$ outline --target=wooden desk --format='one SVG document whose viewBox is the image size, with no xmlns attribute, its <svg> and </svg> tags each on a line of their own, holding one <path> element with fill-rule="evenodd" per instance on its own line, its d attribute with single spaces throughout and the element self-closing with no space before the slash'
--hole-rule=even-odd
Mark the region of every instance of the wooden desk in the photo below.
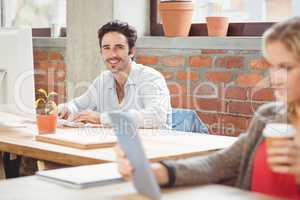
<svg viewBox="0 0 300 200">
<path fill-rule="evenodd" d="M 35 176 L 31 176 L 29 177 L 19 178 L 2 181 L 0 181 L 0 194 L 1 200 L 9 200 L 14 199 L 31 200 L 35 199 L 52 200 L 95 200 L 142 200 L 149 199 L 137 194 L 131 183 L 122 183 L 88 188 L 84 189 L 74 189 L 65 187 L 39 179 Z M 162 200 L 176 200 L 203 199 L 222 200 L 226 199 L 235 200 L 275 200 L 275 198 L 255 193 L 253 193 L 241 190 L 235 188 L 218 185 L 210 185 L 206 186 L 201 186 L 181 188 L 176 188 L 163 190 Z"/>
<path fill-rule="evenodd" d="M 19 128 L 7 130 L 0 130 L 0 151 L 4 151 L 35 158 L 37 159 L 51 161 L 57 163 L 68 165 L 80 165 L 113 162 L 115 161 L 115 155 L 112 148 L 107 148 L 87 150 L 83 150 L 51 144 L 35 141 L 33 136 L 37 134 L 36 125 L 34 124 L 26 124 L 26 128 Z M 230 146 L 238 138 L 232 137 L 208 135 L 196 133 L 179 132 L 167 130 L 144 129 L 139 131 L 141 137 L 148 157 L 152 161 L 156 161 L 168 159 L 177 159 L 206 154 L 210 152 Z M 98 133 L 112 134 L 112 129 L 57 129 L 57 132 L 68 132 L 71 134 L 77 131 L 83 131 L 84 134 L 93 134 Z M 9 118 L 14 117 L 18 120 L 21 119 L 15 116 L 3 113 L 0 113 L 0 116 Z"/>
</svg>

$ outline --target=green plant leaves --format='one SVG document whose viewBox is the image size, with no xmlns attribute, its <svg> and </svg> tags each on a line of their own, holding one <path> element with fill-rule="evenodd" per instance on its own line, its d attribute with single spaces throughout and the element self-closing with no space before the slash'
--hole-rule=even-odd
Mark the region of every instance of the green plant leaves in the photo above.
<svg viewBox="0 0 300 200">
<path fill-rule="evenodd" d="M 56 104 L 55 101 L 51 100 L 50 99 L 50 98 L 58 95 L 56 92 L 50 92 L 48 95 L 47 91 L 41 88 L 36 91 L 40 93 L 43 95 L 43 96 L 39 98 L 35 101 L 35 107 L 38 108 L 38 107 L 41 102 L 45 104 L 45 106 L 44 110 L 43 110 L 46 115 L 52 114 L 56 114 L 58 109 Z"/>
</svg>

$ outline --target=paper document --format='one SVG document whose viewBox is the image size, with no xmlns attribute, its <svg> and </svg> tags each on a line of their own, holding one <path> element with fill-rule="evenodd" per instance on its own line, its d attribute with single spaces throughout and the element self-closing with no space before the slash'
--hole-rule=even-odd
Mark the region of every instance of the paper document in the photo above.
<svg viewBox="0 0 300 200">
<path fill-rule="evenodd" d="M 36 174 L 39 178 L 43 178 L 45 180 L 69 187 L 78 188 L 84 188 L 88 187 L 104 185 L 123 182 L 122 176 L 118 173 L 117 163 L 109 163 L 107 164 L 102 164 L 82 166 L 51 170 L 37 172 Z"/>
<path fill-rule="evenodd" d="M 21 121 L 12 120 L 6 119 L 2 117 L 0 117 L 0 128 L 17 128 L 26 127 L 26 124 L 25 124 Z"/>
<path fill-rule="evenodd" d="M 70 127 L 77 128 L 81 127 L 96 128 L 105 127 L 101 124 L 96 124 L 86 123 L 78 122 L 62 119 L 58 119 L 58 121 L 57 126 L 60 127 Z"/>
<path fill-rule="evenodd" d="M 26 125 L 21 123 L 9 123 L 1 122 L 0 120 L 0 128 L 21 128 L 26 127 Z"/>
<path fill-rule="evenodd" d="M 74 128 L 79 127 L 83 127 L 84 125 L 84 123 L 71 121 L 63 119 L 58 119 L 57 126 L 60 127 L 66 126 L 67 127 L 76 127 Z"/>
<path fill-rule="evenodd" d="M 36 123 L 35 116 L 28 116 L 24 117 L 13 113 L 7 112 L 0 112 L 0 128 L 5 128 L 3 129 L 12 128 L 20 128 L 24 127 L 29 128 L 27 127 L 31 126 Z"/>
</svg>

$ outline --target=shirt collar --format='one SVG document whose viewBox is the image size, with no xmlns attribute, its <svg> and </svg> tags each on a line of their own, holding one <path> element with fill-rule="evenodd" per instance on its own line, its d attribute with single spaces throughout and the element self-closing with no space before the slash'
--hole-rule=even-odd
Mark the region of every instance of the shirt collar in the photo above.
<svg viewBox="0 0 300 200">
<path fill-rule="evenodd" d="M 129 73 L 128 78 L 125 84 L 125 88 L 128 85 L 136 85 L 138 77 L 138 73 L 140 68 L 140 66 L 133 61 L 132 61 L 131 65 L 131 69 Z"/>
<path fill-rule="evenodd" d="M 139 70 L 140 68 L 139 64 L 136 64 L 133 60 L 131 63 L 131 68 L 129 73 L 128 78 L 126 82 L 124 87 L 131 85 L 136 85 L 137 83 Z M 115 81 L 113 77 L 112 73 L 109 74 L 110 78 L 109 84 L 108 88 L 110 89 L 114 89 L 115 87 Z"/>
</svg>

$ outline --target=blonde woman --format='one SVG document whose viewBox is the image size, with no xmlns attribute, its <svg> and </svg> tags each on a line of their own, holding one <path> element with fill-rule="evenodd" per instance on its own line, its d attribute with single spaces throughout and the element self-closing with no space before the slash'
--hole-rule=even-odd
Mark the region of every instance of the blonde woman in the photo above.
<svg viewBox="0 0 300 200">
<path fill-rule="evenodd" d="M 241 135 L 237 141 L 230 147 L 224 150 L 205 157 L 198 157 L 175 161 L 165 161 L 151 164 L 159 185 L 167 187 L 184 185 L 218 183 L 230 182 L 235 186 L 244 189 L 285 198 L 300 199 L 300 193 L 297 186 L 300 185 L 300 138 L 300 126 L 298 126 L 300 117 L 300 90 L 298 86 L 300 82 L 300 18 L 296 17 L 277 24 L 270 28 L 264 35 L 264 45 L 263 50 L 266 58 L 271 65 L 271 85 L 275 88 L 277 97 L 282 103 L 272 103 L 261 106 L 255 114 L 246 134 Z M 266 151 L 265 140 L 261 133 L 265 126 L 269 122 L 293 123 L 298 127 L 298 131 L 295 140 L 278 142 Z M 120 172 L 125 179 L 130 178 L 134 170 L 123 152 L 118 145 L 115 149 Z M 261 174 L 266 174 L 262 179 Z M 263 184 L 259 183 L 263 180 Z"/>
</svg>

